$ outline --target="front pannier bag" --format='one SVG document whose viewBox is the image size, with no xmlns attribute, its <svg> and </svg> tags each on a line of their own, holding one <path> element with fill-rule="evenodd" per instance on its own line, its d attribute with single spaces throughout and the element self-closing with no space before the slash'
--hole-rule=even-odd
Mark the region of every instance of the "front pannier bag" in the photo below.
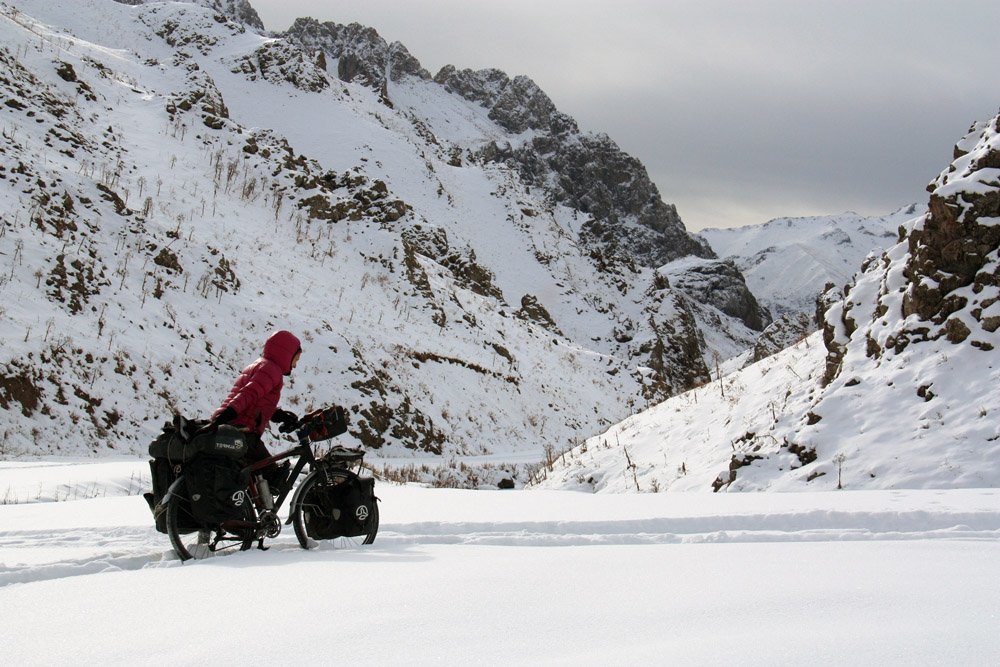
<svg viewBox="0 0 1000 667">
<path fill-rule="evenodd" d="M 371 530 L 370 526 L 374 513 L 374 506 L 377 501 L 374 492 L 374 478 L 361 478 L 350 471 L 345 478 L 332 479 L 328 482 L 314 486 L 302 502 L 306 507 L 305 524 L 308 536 L 317 540 L 366 535 Z"/>
</svg>

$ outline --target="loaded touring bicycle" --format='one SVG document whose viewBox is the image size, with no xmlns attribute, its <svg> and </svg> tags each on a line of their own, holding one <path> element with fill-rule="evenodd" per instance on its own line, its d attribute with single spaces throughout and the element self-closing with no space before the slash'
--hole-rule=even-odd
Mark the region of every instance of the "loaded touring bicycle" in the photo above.
<svg viewBox="0 0 1000 667">
<path fill-rule="evenodd" d="M 319 540 L 332 540 L 338 548 L 373 543 L 379 527 L 378 499 L 374 496 L 374 478 L 360 476 L 364 450 L 336 446 L 317 456 L 313 444 L 346 432 L 346 418 L 342 408 L 336 406 L 308 414 L 300 420 L 294 433 L 298 443 L 292 448 L 248 465 L 244 462 L 247 446 L 243 431 L 223 424 L 216 432 L 190 437 L 203 423 L 176 416 L 149 447 L 154 492 L 146 494 L 158 530 L 167 534 L 180 560 L 204 558 L 231 551 L 250 549 L 255 543 L 264 550 L 264 540 L 278 537 L 283 526 L 277 514 L 291 493 L 288 517 L 284 524 L 291 524 L 302 549 L 318 547 Z M 276 498 L 261 471 L 282 460 L 291 471 Z M 304 474 L 304 480 L 295 488 L 295 481 Z"/>
</svg>

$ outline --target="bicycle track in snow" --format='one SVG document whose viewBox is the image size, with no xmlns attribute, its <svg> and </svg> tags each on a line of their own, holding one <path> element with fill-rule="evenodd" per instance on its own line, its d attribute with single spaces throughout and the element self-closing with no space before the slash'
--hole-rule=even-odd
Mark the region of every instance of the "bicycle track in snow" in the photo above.
<svg viewBox="0 0 1000 667">
<path fill-rule="evenodd" d="M 759 495 L 740 503 L 741 511 L 712 514 L 712 509 L 675 495 L 666 502 L 640 496 L 597 497 L 568 493 L 523 492 L 493 493 L 382 486 L 382 524 L 376 543 L 363 549 L 385 553 L 429 546 L 563 547 L 842 541 L 1000 540 L 1000 508 L 992 491 L 969 503 L 960 492 L 940 493 L 929 500 L 927 495 L 895 497 L 881 505 L 869 501 L 848 509 L 810 509 L 802 507 L 810 499 L 786 496 L 769 509 Z M 143 499 L 135 496 L 66 502 L 0 506 L 0 586 L 111 572 L 179 566 L 166 535 L 156 532 Z M 283 551 L 300 551 L 288 526 L 277 540 L 269 541 L 273 557 L 281 559 Z M 717 509 L 733 509 L 735 500 L 725 500 Z M 321 543 L 320 550 L 333 549 L 330 543 Z"/>
</svg>

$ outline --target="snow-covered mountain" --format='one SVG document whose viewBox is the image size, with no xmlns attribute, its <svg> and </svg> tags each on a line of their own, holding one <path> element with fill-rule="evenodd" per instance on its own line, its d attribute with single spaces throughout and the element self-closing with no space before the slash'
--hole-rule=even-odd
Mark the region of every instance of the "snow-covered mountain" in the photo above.
<svg viewBox="0 0 1000 667">
<path fill-rule="evenodd" d="M 406 458 L 418 453 L 531 459 L 547 448 L 563 448 L 654 401 L 706 381 L 712 362 L 748 348 L 767 319 L 732 263 L 717 260 L 704 241 L 686 232 L 674 207 L 663 202 L 642 166 L 605 136 L 582 132 L 526 77 L 448 67 L 432 78 L 399 43 L 388 44 L 372 29 L 301 20 L 285 35 L 267 35 L 246 0 L 147 2 L 17 0 L 0 5 L 0 262 L 0 341 L 0 454 L 141 452 L 171 410 L 202 416 L 220 402 L 237 371 L 258 355 L 265 336 L 276 328 L 290 328 L 305 340 L 305 355 L 284 393 L 287 406 L 299 411 L 333 401 L 350 407 L 355 441 L 387 457 Z M 684 281 L 657 271 L 665 261 L 686 261 L 694 272 Z"/>
<path fill-rule="evenodd" d="M 870 257 L 848 287 L 831 289 L 821 297 L 822 329 L 794 347 L 628 419 L 559 457 L 550 465 L 543 486 L 608 491 L 815 489 L 993 487 L 1000 485 L 1000 395 L 996 390 L 1000 377 L 1000 215 L 1000 116 L 978 124 L 956 145 L 954 162 L 931 184 L 928 212 L 902 225 L 900 242 L 882 253 Z"/>
<path fill-rule="evenodd" d="M 927 210 L 912 204 L 885 216 L 866 217 L 850 212 L 830 216 L 779 218 L 761 225 L 722 229 L 710 228 L 699 231 L 720 257 L 732 260 L 740 270 L 757 299 L 776 319 L 783 315 L 814 312 L 817 298 L 830 282 L 839 287 L 847 284 L 870 252 L 879 253 L 897 242 L 899 226 Z"/>
</svg>

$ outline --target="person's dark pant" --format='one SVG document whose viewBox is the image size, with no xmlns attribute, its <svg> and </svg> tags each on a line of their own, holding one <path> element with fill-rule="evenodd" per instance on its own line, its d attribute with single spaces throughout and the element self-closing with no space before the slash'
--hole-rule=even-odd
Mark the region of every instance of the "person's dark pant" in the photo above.
<svg viewBox="0 0 1000 667">
<path fill-rule="evenodd" d="M 250 462 L 256 462 L 269 457 L 271 453 L 263 443 L 261 435 L 256 433 L 247 433 L 247 443 L 248 447 L 247 454 L 247 460 Z"/>
<path fill-rule="evenodd" d="M 280 464 L 273 463 L 260 470 L 261 472 L 272 488 L 272 492 L 276 492 L 284 483 L 288 474 L 289 464 L 288 460 Z M 267 458 L 271 456 L 270 452 L 263 443 L 261 435 L 256 433 L 247 433 L 247 440 L 248 447 L 247 454 L 247 461 L 253 463 Z"/>
</svg>

